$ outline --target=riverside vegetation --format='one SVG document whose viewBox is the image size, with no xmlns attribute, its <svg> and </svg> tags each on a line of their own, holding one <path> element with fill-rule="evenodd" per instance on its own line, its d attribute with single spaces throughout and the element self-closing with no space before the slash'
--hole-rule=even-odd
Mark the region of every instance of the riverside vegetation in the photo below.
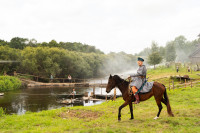
<svg viewBox="0 0 200 133">
<path fill-rule="evenodd" d="M 21 86 L 21 82 L 18 78 L 10 76 L 0 76 L 0 92 L 2 92 L 14 90 L 19 89 Z"/>
<path fill-rule="evenodd" d="M 122 110 L 122 121 L 118 122 L 117 118 L 118 108 L 123 102 L 122 98 L 119 98 L 115 101 L 108 101 L 98 105 L 86 107 L 80 107 L 62 108 L 53 110 L 43 111 L 36 113 L 28 112 L 23 115 L 5 115 L 1 109 L 0 114 L 0 132 L 10 132 L 8 133 L 24 132 L 79 132 L 85 133 L 92 132 L 105 132 L 109 133 L 116 132 L 120 133 L 133 132 L 191 132 L 195 133 L 200 131 L 200 84 L 194 84 L 193 88 L 189 87 L 185 88 L 181 88 L 173 90 L 167 91 L 172 109 L 175 117 L 168 117 L 167 110 L 164 105 L 159 119 L 153 120 L 158 110 L 154 99 L 152 98 L 135 106 L 134 111 L 135 120 L 129 120 L 130 115 L 128 106 Z M 153 80 L 157 80 L 157 77 L 168 76 L 177 74 L 173 68 L 162 68 L 164 67 L 153 70 L 149 70 L 148 73 Z M 195 77 L 197 72 L 195 72 L 189 75 Z M 184 68 L 183 70 L 182 68 L 181 73 L 185 74 Z M 155 77 L 152 75 L 150 75 L 154 73 Z"/>
<path fill-rule="evenodd" d="M 140 52 L 134 55 L 123 52 L 116 53 L 112 52 L 106 54 L 101 51 L 93 46 L 88 45 L 77 42 L 56 42 L 54 39 L 49 42 L 37 42 L 37 40 L 17 37 L 12 38 L 9 42 L 0 39 L 0 60 L 13 60 L 18 62 L 6 64 L 0 64 L 1 73 L 5 72 L 16 71 L 22 73 L 34 75 L 49 78 L 51 74 L 55 77 L 62 78 L 67 77 L 69 73 L 73 78 L 87 78 L 102 77 L 108 74 L 113 74 L 117 72 L 121 72 L 129 70 L 137 65 L 136 62 L 137 57 L 140 56 L 144 57 L 147 62 L 152 65 L 156 65 L 162 62 L 171 62 L 175 61 L 188 62 L 189 60 L 188 56 L 195 50 L 200 42 L 200 38 L 191 41 L 187 40 L 184 36 L 177 36 L 174 40 L 167 42 L 165 46 L 160 46 L 153 40 L 151 48 L 146 48 Z"/>
<path fill-rule="evenodd" d="M 29 74 L 39 76 L 46 78 L 49 78 L 51 74 L 55 77 L 59 78 L 63 78 L 68 77 L 69 73 L 73 78 L 80 78 L 78 79 L 100 77 L 104 76 L 108 73 L 130 70 L 129 69 L 136 65 L 136 57 L 131 54 L 127 54 L 123 52 L 116 53 L 112 52 L 108 54 L 105 54 L 101 51 L 97 49 L 93 46 L 88 45 L 74 42 L 75 43 L 65 42 L 57 42 L 53 40 L 47 43 L 48 42 L 39 43 L 35 40 L 30 40 L 23 38 L 15 37 L 9 42 L 3 41 L 5 40 L 0 40 L 0 60 L 7 60 L 18 61 L 11 63 L 0 63 L 1 74 L 5 72 L 9 73 L 10 72 L 16 71 L 20 73 Z M 128 64 L 125 66 L 121 68 L 122 64 Z"/>
</svg>

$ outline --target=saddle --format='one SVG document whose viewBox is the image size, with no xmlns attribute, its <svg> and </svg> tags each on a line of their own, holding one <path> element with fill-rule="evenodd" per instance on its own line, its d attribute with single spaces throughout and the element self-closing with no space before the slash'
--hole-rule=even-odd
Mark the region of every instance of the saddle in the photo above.
<svg viewBox="0 0 200 133">
<path fill-rule="evenodd" d="M 132 95 L 141 94 L 144 94 L 139 92 L 143 89 L 143 88 L 146 83 L 147 83 L 148 79 L 149 78 L 145 79 L 145 80 L 142 85 L 135 94 L 133 94 L 133 92 L 131 86 L 129 84 L 129 90 L 130 94 L 129 92 L 130 97 Z"/>
</svg>

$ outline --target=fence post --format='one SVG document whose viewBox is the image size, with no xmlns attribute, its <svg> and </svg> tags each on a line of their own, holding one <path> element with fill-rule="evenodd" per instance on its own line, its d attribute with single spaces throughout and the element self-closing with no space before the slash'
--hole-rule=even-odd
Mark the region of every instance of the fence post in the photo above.
<svg viewBox="0 0 200 133">
<path fill-rule="evenodd" d="M 114 97 L 113 99 L 115 102 L 116 98 L 116 87 L 114 90 Z"/>
<path fill-rule="evenodd" d="M 95 91 L 95 85 L 93 88 L 93 92 L 94 98 L 96 98 Z"/>
<path fill-rule="evenodd" d="M 186 78 L 185 80 L 185 89 L 186 87 Z"/>
<path fill-rule="evenodd" d="M 173 89 L 174 91 L 174 80 L 172 81 Z"/>
<path fill-rule="evenodd" d="M 169 92 L 170 90 L 170 78 L 169 80 Z"/>
</svg>

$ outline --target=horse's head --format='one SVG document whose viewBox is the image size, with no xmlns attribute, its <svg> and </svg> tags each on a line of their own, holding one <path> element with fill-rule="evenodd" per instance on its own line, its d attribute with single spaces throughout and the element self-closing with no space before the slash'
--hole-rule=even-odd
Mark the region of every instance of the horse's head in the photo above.
<svg viewBox="0 0 200 133">
<path fill-rule="evenodd" d="M 114 78 L 114 76 L 110 75 L 109 80 L 108 78 L 108 83 L 106 89 L 107 94 L 108 93 L 114 88 L 115 88 L 116 84 L 116 82 Z"/>
</svg>

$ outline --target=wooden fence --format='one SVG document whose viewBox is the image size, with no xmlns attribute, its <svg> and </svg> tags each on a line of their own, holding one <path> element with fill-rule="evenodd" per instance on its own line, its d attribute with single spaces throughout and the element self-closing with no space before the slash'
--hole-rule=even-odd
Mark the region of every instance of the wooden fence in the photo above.
<svg viewBox="0 0 200 133">
<path fill-rule="evenodd" d="M 166 89 L 167 87 L 169 91 L 172 90 L 180 88 L 192 87 L 191 88 L 196 84 L 200 83 L 200 79 L 192 79 L 186 80 L 185 78 L 183 83 L 182 81 L 178 82 L 178 80 L 176 83 L 174 79 L 170 79 L 169 77 L 168 82 L 169 83 L 165 82 L 160 82 L 166 86 Z"/>
</svg>

